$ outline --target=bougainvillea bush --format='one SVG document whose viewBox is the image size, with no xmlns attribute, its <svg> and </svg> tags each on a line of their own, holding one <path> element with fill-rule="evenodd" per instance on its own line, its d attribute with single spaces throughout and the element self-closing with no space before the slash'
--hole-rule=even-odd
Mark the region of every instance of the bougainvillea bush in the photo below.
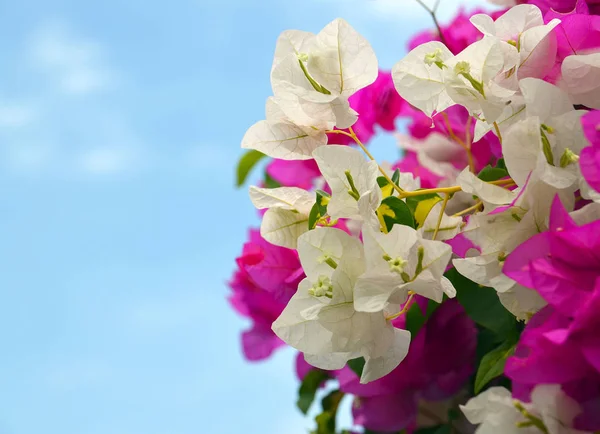
<svg viewBox="0 0 600 434">
<path fill-rule="evenodd" d="M 251 126 L 241 142 L 245 152 L 237 168 L 240 185 L 258 160 L 269 158 L 261 185 L 249 187 L 250 200 L 262 214 L 261 228 L 251 230 L 230 283 L 232 306 L 253 323 L 242 335 L 243 351 L 248 360 L 263 360 L 285 344 L 299 351 L 296 369 L 300 382 L 297 406 L 305 413 L 314 406 L 316 434 L 342 433 L 335 423 L 340 400 L 351 399 L 355 433 L 532 433 L 565 434 L 600 433 L 600 63 L 600 0 L 495 0 L 504 9 L 493 13 L 461 11 L 448 26 L 440 26 L 432 9 L 436 29 L 416 35 L 408 44 L 409 53 L 388 72 L 379 70 L 376 56 L 368 42 L 343 19 L 335 19 L 317 34 L 296 30 L 285 31 L 277 40 L 271 74 L 273 95 L 267 98 L 265 119 Z M 401 154 L 394 164 L 375 161 L 368 149 L 368 142 L 381 130 L 396 134 Z M 408 127 L 396 133 L 399 118 Z"/>
</svg>

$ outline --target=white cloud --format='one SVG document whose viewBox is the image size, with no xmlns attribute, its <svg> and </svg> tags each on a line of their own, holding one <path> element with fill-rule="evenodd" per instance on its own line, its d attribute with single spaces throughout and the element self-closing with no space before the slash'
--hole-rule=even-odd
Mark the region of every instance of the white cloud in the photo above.
<svg viewBox="0 0 600 434">
<path fill-rule="evenodd" d="M 95 41 L 83 39 L 74 35 L 63 24 L 53 23 L 44 25 L 35 32 L 30 42 L 29 54 L 34 64 L 48 73 L 56 81 L 63 92 L 74 95 L 85 95 L 105 89 L 114 83 L 114 72 L 107 66 L 103 47 Z"/>
</svg>

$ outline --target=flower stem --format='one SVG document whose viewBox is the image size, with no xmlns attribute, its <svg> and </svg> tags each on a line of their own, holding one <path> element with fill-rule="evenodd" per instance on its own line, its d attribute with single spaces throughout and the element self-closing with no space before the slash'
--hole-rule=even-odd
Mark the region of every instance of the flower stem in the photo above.
<svg viewBox="0 0 600 434">
<path fill-rule="evenodd" d="M 483 205 L 483 203 L 482 201 L 478 201 L 476 204 L 457 213 L 453 215 L 453 217 L 457 217 L 462 216 L 472 211 L 476 211 L 479 207 Z"/>
<path fill-rule="evenodd" d="M 441 112 L 442 116 L 447 129 L 451 139 L 460 145 L 466 151 L 468 160 L 469 167 L 471 172 L 475 173 L 475 164 L 473 156 L 471 149 L 470 136 L 471 116 L 467 123 L 467 140 L 466 142 L 461 139 L 455 134 L 449 120 L 448 116 L 445 112 Z"/>
<path fill-rule="evenodd" d="M 446 194 L 443 201 L 437 223 L 433 235 L 432 240 L 435 240 L 439 230 L 445 211 L 448 201 L 450 197 L 450 194 Z"/>
<path fill-rule="evenodd" d="M 396 314 L 386 317 L 386 320 L 391 321 L 401 316 L 409 310 L 412 305 L 413 298 L 417 294 L 413 293 L 415 292 L 409 291 L 409 296 L 404 306 L 401 310 L 401 311 Z"/>
<path fill-rule="evenodd" d="M 493 123 L 495 130 L 495 131 L 499 140 L 501 145 L 502 145 L 503 139 L 502 141 L 502 136 L 500 131 L 499 126 L 496 121 Z"/>
</svg>

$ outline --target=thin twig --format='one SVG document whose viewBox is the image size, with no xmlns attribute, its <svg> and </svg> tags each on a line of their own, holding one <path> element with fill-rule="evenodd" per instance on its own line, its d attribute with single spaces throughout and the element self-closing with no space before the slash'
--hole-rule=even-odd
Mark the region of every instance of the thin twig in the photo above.
<svg viewBox="0 0 600 434">
<path fill-rule="evenodd" d="M 435 230 L 433 235 L 432 240 L 435 240 L 440 228 L 441 224 L 450 195 L 451 194 L 446 194 L 443 201 Z"/>
<path fill-rule="evenodd" d="M 440 2 L 441 1 L 437 0 L 433 9 L 431 9 L 422 1 L 424 0 L 417 0 L 415 1 L 419 4 L 430 14 L 439 34 L 440 40 L 444 45 L 447 45 L 445 37 L 443 33 L 440 25 L 437 18 L 436 13 Z"/>
</svg>

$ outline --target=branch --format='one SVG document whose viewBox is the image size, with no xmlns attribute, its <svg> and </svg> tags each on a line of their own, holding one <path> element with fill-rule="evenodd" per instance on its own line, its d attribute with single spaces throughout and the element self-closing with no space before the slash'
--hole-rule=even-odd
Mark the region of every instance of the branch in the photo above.
<svg viewBox="0 0 600 434">
<path fill-rule="evenodd" d="M 436 16 L 437 10 L 440 4 L 440 0 L 436 0 L 433 9 L 431 9 L 425 4 L 423 0 L 416 0 L 418 4 L 419 4 L 430 14 L 438 32 L 440 40 L 443 44 L 447 46 L 446 40 Z"/>
</svg>

